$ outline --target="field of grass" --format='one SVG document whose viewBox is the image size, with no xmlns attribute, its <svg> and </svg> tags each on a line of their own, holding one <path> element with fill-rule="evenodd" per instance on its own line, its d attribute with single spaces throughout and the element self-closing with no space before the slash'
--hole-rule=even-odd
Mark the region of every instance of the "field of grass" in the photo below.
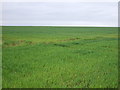
<svg viewBox="0 0 120 90">
<path fill-rule="evenodd" d="M 25 26 L 4 26 L 2 31 L 3 35 L 3 53 L 2 57 L 3 77 L 3 88 L 113 88 L 118 86 L 118 28 L 106 27 L 55 27 Z"/>
</svg>

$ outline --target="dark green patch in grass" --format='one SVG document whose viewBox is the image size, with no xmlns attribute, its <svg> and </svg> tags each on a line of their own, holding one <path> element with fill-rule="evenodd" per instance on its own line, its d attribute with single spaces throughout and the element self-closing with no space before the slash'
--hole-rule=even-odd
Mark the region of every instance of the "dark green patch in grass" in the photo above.
<svg viewBox="0 0 120 90">
<path fill-rule="evenodd" d="M 61 47 L 70 47 L 68 45 L 62 44 L 53 44 L 53 45 Z"/>
<path fill-rule="evenodd" d="M 73 53 L 75 53 L 85 55 L 89 54 L 93 54 L 94 52 L 95 51 L 87 50 L 78 50 Z"/>
<path fill-rule="evenodd" d="M 78 42 L 74 42 L 71 44 L 77 45 L 81 43 Z"/>
</svg>

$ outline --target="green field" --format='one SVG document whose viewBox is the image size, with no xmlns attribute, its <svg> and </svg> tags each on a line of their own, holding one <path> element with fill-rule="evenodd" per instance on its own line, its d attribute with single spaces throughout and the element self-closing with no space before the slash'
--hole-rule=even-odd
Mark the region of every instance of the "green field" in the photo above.
<svg viewBox="0 0 120 90">
<path fill-rule="evenodd" d="M 3 32 L 2 30 L 3 40 L 3 53 L 2 57 L 3 77 L 3 88 L 113 88 L 118 86 L 118 30 L 117 28 L 109 27 L 63 27 L 31 26 L 3 26 Z"/>
</svg>

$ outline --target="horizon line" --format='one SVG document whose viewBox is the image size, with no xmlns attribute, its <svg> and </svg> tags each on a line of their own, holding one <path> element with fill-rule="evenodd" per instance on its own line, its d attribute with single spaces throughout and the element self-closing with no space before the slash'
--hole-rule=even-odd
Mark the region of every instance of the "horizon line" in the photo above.
<svg viewBox="0 0 120 90">
<path fill-rule="evenodd" d="M 50 27 L 48 26 L 53 27 L 120 27 L 120 26 L 84 26 L 72 25 L 0 25 L 1 26 L 41 26 L 46 27 L 44 26 L 48 27 L 46 26 Z"/>
</svg>

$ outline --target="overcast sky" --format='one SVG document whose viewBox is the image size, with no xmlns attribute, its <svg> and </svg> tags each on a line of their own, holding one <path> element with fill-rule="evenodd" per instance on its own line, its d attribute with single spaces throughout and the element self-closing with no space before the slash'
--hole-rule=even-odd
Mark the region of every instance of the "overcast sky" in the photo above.
<svg viewBox="0 0 120 90">
<path fill-rule="evenodd" d="M 46 1 L 36 2 L 4 2 L 3 5 L 3 18 L 2 16 L 3 21 L 2 23 L 3 25 L 22 26 L 47 26 L 54 25 L 56 26 L 60 25 L 85 26 L 102 26 L 113 27 L 117 27 L 118 23 L 118 3 L 116 2 L 95 2 L 79 2 L 75 0 L 70 0 L 70 2 L 62 0 L 61 2 L 57 2 L 54 0 L 52 0 L 50 3 L 48 0 L 45 2 Z"/>
</svg>

